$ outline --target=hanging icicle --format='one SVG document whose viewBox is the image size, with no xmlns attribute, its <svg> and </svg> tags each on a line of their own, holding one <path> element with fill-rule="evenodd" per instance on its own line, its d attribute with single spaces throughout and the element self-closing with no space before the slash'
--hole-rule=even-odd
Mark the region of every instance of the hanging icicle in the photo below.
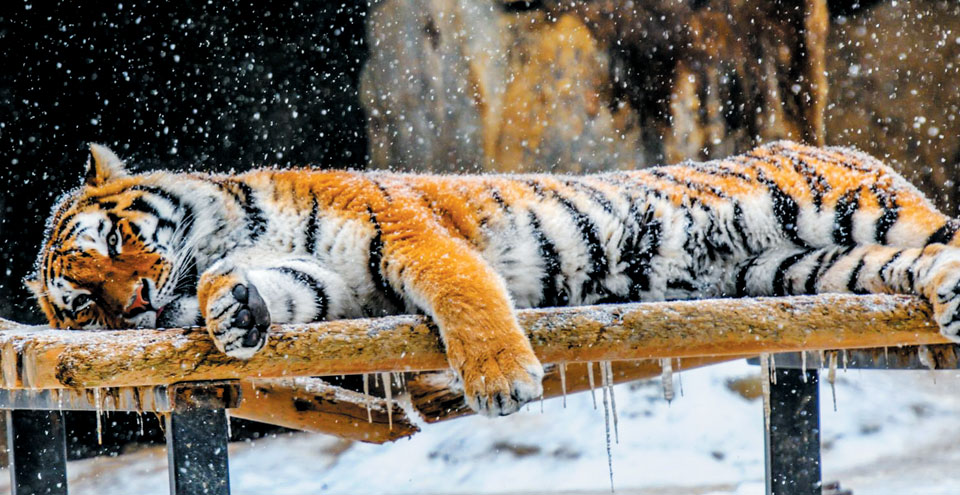
<svg viewBox="0 0 960 495">
<path fill-rule="evenodd" d="M 364 397 L 364 403 L 366 407 L 366 411 L 368 418 L 368 423 L 372 423 L 371 404 L 371 398 L 369 392 L 369 375 L 365 373 L 362 376 L 363 391 Z"/>
<path fill-rule="evenodd" d="M 388 372 L 382 372 L 381 375 L 385 396 L 385 404 L 387 411 L 389 429 L 392 430 L 392 409 L 393 405 L 392 398 L 392 391 L 390 373 Z"/>
<path fill-rule="evenodd" d="M 597 409 L 597 404 L 595 392 L 595 381 L 593 371 L 593 362 L 587 362 L 586 365 L 589 385 L 593 401 L 593 405 L 595 410 Z"/>
<path fill-rule="evenodd" d="M 665 400 L 669 403 L 673 400 L 674 396 L 672 362 L 671 358 L 660 358 L 661 372 L 661 378 L 663 395 Z"/>
<path fill-rule="evenodd" d="M 836 378 L 837 356 L 837 352 L 835 351 L 830 353 L 829 354 L 829 358 L 827 380 L 830 384 L 831 388 L 833 404 L 833 409 L 836 413 L 837 409 L 836 396 L 835 384 Z"/>
<path fill-rule="evenodd" d="M 600 365 L 602 385 L 602 402 L 604 410 L 606 451 L 608 459 L 608 467 L 610 479 L 611 492 L 614 492 L 611 443 L 610 410 L 608 396 L 608 388 L 606 385 L 606 374 L 603 362 L 601 362 Z"/>
<path fill-rule="evenodd" d="M 558 370 L 560 377 L 562 393 L 562 402 L 563 408 L 566 408 L 567 397 L 566 374 L 566 363 L 558 363 Z"/>
<path fill-rule="evenodd" d="M 765 428 L 769 429 L 770 427 L 771 404 L 770 393 L 770 380 L 769 355 L 763 352 L 759 357 L 761 369 L 761 386 L 763 402 L 764 418 L 764 422 Z"/>
<path fill-rule="evenodd" d="M 613 384 L 614 386 L 614 377 L 612 369 L 612 365 L 610 361 L 604 361 L 600 363 L 605 376 L 605 386 L 609 391 L 611 406 L 611 410 L 614 429 L 615 442 L 619 445 L 618 419 Z"/>
</svg>

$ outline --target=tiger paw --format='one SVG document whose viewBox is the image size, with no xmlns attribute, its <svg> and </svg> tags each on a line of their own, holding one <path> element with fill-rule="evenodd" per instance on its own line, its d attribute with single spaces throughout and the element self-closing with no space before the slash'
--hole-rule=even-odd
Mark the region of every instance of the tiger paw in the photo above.
<svg viewBox="0 0 960 495">
<path fill-rule="evenodd" d="M 928 279 L 922 281 L 922 286 L 927 289 L 922 291 L 932 305 L 935 320 L 939 326 L 942 335 L 955 342 L 960 343 L 960 260 L 948 260 L 935 264 Z"/>
<path fill-rule="evenodd" d="M 938 324 L 942 335 L 955 342 L 960 344 L 960 272 L 957 277 L 952 277 L 938 288 L 935 296 L 931 301 L 933 307 L 935 320 Z"/>
<path fill-rule="evenodd" d="M 205 284 L 201 279 L 201 291 L 205 288 L 211 293 L 205 299 L 206 326 L 218 349 L 232 357 L 243 359 L 248 359 L 265 346 L 267 335 L 267 330 L 271 322 L 270 314 L 266 304 L 255 286 L 236 274 L 222 274 L 217 282 Z"/>
<path fill-rule="evenodd" d="M 508 352 L 504 351 L 469 357 L 459 372 L 463 383 L 465 400 L 471 409 L 488 416 L 498 416 L 507 415 L 517 411 L 523 404 L 542 397 L 542 387 L 543 369 L 539 361 L 527 345 L 523 351 Z"/>
</svg>

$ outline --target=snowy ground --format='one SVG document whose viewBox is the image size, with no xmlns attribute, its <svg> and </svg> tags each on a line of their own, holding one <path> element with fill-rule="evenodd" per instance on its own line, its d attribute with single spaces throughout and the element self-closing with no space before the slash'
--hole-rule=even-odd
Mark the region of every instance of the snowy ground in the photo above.
<svg viewBox="0 0 960 495">
<path fill-rule="evenodd" d="M 395 493 L 399 494 L 560 493 L 610 493 L 602 406 L 595 411 L 589 393 L 569 397 L 566 410 L 557 399 L 530 406 L 529 410 L 505 419 L 465 418 L 427 427 L 415 437 L 384 446 L 351 443 L 320 435 L 292 434 L 230 446 L 231 487 L 234 494 L 310 494 Z M 758 374 L 758 369 L 741 361 L 682 373 L 683 396 L 668 404 L 663 399 L 658 379 L 616 387 L 620 443 L 613 446 L 614 482 L 618 493 L 744 495 L 763 494 L 762 408 L 759 399 L 748 400 L 727 386 L 731 381 Z M 837 412 L 833 411 L 829 384 L 822 387 L 824 479 L 837 480 L 856 494 L 939 494 L 960 492 L 960 379 L 953 372 L 837 371 Z M 86 460 L 70 463 L 71 494 L 164 494 L 168 491 L 165 454 L 162 448 L 151 448 L 118 457 Z M 8 476 L 0 473 L 0 492 L 7 488 Z"/>
</svg>

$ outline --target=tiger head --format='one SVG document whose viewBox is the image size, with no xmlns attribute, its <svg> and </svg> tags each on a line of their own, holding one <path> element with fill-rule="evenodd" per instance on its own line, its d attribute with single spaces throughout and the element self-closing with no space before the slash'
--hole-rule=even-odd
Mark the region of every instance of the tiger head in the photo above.
<svg viewBox="0 0 960 495">
<path fill-rule="evenodd" d="M 191 261 L 179 259 L 176 253 L 177 225 L 168 219 L 172 213 L 161 214 L 158 210 L 173 209 L 161 198 L 151 197 L 150 177 L 156 180 L 156 175 L 132 175 L 127 173 L 124 163 L 108 148 L 93 143 L 83 185 L 65 194 L 54 208 L 47 225 L 45 240 L 36 265 L 36 273 L 25 280 L 52 326 L 56 328 L 126 328 L 192 324 L 198 318 L 194 301 L 192 309 L 189 298 L 195 299 L 195 290 L 176 293 L 187 285 L 184 266 Z"/>
</svg>

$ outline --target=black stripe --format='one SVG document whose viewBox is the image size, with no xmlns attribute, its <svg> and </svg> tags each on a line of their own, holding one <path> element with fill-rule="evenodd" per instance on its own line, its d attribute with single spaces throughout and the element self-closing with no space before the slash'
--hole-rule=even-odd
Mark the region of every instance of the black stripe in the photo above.
<svg viewBox="0 0 960 495">
<path fill-rule="evenodd" d="M 630 207 L 631 218 L 633 219 L 632 231 L 628 241 L 624 243 L 621 253 L 621 260 L 626 261 L 625 273 L 631 281 L 631 285 L 629 298 L 634 301 L 641 301 L 641 293 L 649 291 L 651 286 L 650 275 L 653 257 L 658 254 L 662 235 L 662 225 L 660 221 L 654 219 L 654 211 L 651 207 L 645 212 L 641 212 L 636 203 L 632 203 Z"/>
<path fill-rule="evenodd" d="M 791 292 L 787 290 L 785 277 L 788 270 L 811 253 L 811 251 L 804 251 L 787 257 L 779 264 L 775 272 L 772 284 L 773 294 L 775 296 L 784 296 Z"/>
<path fill-rule="evenodd" d="M 307 253 L 314 254 L 316 247 L 316 237 L 318 226 L 318 202 L 316 196 L 313 196 L 312 201 L 312 207 L 309 214 L 308 223 L 305 235 L 305 248 Z"/>
<path fill-rule="evenodd" d="M 753 254 L 754 252 L 747 235 L 747 231 L 743 224 L 743 210 L 738 200 L 733 202 L 733 208 L 734 212 L 732 225 L 734 232 L 736 232 L 743 246 L 748 253 Z"/>
<path fill-rule="evenodd" d="M 396 309 L 402 310 L 406 308 L 401 297 L 388 282 L 383 275 L 383 252 L 382 231 L 374 213 L 368 208 L 369 219 L 375 230 L 375 234 L 370 243 L 368 270 L 375 285 L 378 289 Z"/>
<path fill-rule="evenodd" d="M 882 209 L 882 213 L 875 223 L 875 242 L 882 244 L 888 244 L 887 235 L 889 231 L 899 218 L 900 208 L 893 194 L 879 191 L 875 186 L 872 190 L 877 197 Z"/>
<path fill-rule="evenodd" d="M 890 286 L 886 278 L 885 272 L 887 268 L 901 256 L 903 251 L 899 250 L 894 253 L 892 257 L 885 262 L 881 267 L 878 273 L 881 280 L 884 284 Z"/>
<path fill-rule="evenodd" d="M 179 211 L 182 217 L 181 224 L 178 226 L 180 231 L 181 239 L 187 239 L 192 231 L 196 217 L 191 206 L 182 201 L 180 197 L 162 188 L 153 186 L 135 185 L 131 189 L 155 195 L 167 201 L 173 205 L 175 211 Z M 155 242 L 157 232 L 154 232 Z"/>
<path fill-rule="evenodd" d="M 772 180 L 766 178 L 761 170 L 756 169 L 757 177 L 758 182 L 765 186 L 769 190 L 773 205 L 773 212 L 782 230 L 787 238 L 793 243 L 802 247 L 806 247 L 807 243 L 799 236 L 798 227 L 798 223 L 799 206 L 793 198 L 788 195 Z"/>
<path fill-rule="evenodd" d="M 860 188 L 850 191 L 837 200 L 835 207 L 835 213 L 833 235 L 833 239 L 836 244 L 845 246 L 854 244 L 853 233 L 853 216 L 859 208 L 859 197 L 861 192 Z"/>
<path fill-rule="evenodd" d="M 175 228 L 174 222 L 167 218 L 163 217 L 155 207 L 144 200 L 142 196 L 138 196 L 124 209 L 128 211 L 137 211 L 154 217 L 158 220 L 157 231 L 161 228 Z"/>
<path fill-rule="evenodd" d="M 606 290 L 602 287 L 601 282 L 606 276 L 608 271 L 608 263 L 600 237 L 598 228 L 589 216 L 578 210 L 572 202 L 567 198 L 555 191 L 551 191 L 552 195 L 567 211 L 573 219 L 582 239 L 586 244 L 591 261 L 591 265 L 582 287 L 582 295 L 597 294 L 605 297 L 609 295 Z"/>
<path fill-rule="evenodd" d="M 828 251 L 822 251 L 819 256 L 807 278 L 804 286 L 805 294 L 816 294 L 816 283 L 822 268 L 824 260 L 828 253 Z"/>
<path fill-rule="evenodd" d="M 310 274 L 294 268 L 285 266 L 273 267 L 270 270 L 279 272 L 287 275 L 294 279 L 299 283 L 311 289 L 314 294 L 314 299 L 317 305 L 317 311 L 314 316 L 315 321 L 319 321 L 325 319 L 328 310 L 327 297 L 324 285 L 319 279 Z"/>
<path fill-rule="evenodd" d="M 851 293 L 858 294 L 868 294 L 869 292 L 859 287 L 859 275 L 863 268 L 865 264 L 864 258 L 861 258 L 858 262 L 853 271 L 852 271 L 847 283 L 847 288 Z"/>
<path fill-rule="evenodd" d="M 235 182 L 235 183 L 243 195 L 241 206 L 245 213 L 248 232 L 251 241 L 255 241 L 261 235 L 266 232 L 267 221 L 263 212 L 257 204 L 254 196 L 254 192 L 250 186 L 242 182 Z"/>
<path fill-rule="evenodd" d="M 686 280 L 680 279 L 672 279 L 668 280 L 666 285 L 668 289 L 681 290 L 692 293 L 700 290 L 691 282 Z"/>
<path fill-rule="evenodd" d="M 926 245 L 937 243 L 948 244 L 953 240 L 960 226 L 960 221 L 954 219 L 950 219 L 941 227 L 928 238 L 925 244 Z"/>
<path fill-rule="evenodd" d="M 749 271 L 759 259 L 759 257 L 755 257 L 748 260 L 740 269 L 737 274 L 735 287 L 736 297 L 743 297 L 751 295 L 747 293 L 747 276 Z"/>
<path fill-rule="evenodd" d="M 804 178 L 812 195 L 814 205 L 817 211 L 821 211 L 823 196 L 824 194 L 831 189 L 830 185 L 822 175 L 817 172 L 815 167 L 802 158 L 794 154 L 786 154 L 785 156 L 789 159 L 795 171 Z"/>
<path fill-rule="evenodd" d="M 564 181 L 564 184 L 579 192 L 586 193 L 591 200 L 596 203 L 608 214 L 614 215 L 614 208 L 612 203 L 609 198 L 604 195 L 600 190 L 576 180 L 570 179 Z"/>
<path fill-rule="evenodd" d="M 561 261 L 554 245 L 542 230 L 542 226 L 536 214 L 530 211 L 528 215 L 532 235 L 537 243 L 539 254 L 543 262 L 543 273 L 541 277 L 541 297 L 537 307 L 567 306 L 570 302 L 561 270 Z"/>
</svg>

